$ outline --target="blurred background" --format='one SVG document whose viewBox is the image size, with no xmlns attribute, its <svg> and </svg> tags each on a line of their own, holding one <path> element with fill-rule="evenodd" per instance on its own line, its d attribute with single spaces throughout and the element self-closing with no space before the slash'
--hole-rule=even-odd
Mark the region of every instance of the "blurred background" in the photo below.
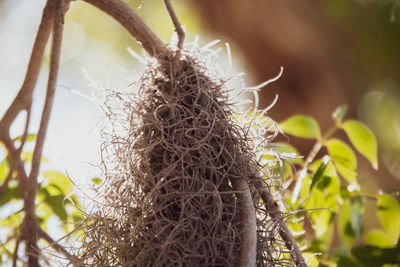
<svg viewBox="0 0 400 267">
<path fill-rule="evenodd" d="M 284 73 L 279 80 L 261 91 L 260 98 L 260 108 L 267 107 L 278 93 L 279 101 L 268 114 L 278 122 L 294 114 L 304 114 L 314 116 L 325 131 L 332 125 L 331 114 L 338 105 L 347 104 L 349 108 L 347 118 L 356 118 L 367 124 L 377 135 L 379 144 L 380 168 L 376 173 L 363 158 L 359 158 L 360 170 L 358 178 L 364 191 L 376 191 L 378 187 L 388 191 L 400 189 L 400 0 L 322 0 L 318 1 L 220 0 L 216 1 L 196 0 L 173 0 L 173 4 L 182 23 L 186 28 L 188 42 L 193 41 L 197 34 L 203 44 L 216 39 L 230 43 L 234 69 L 246 73 L 246 84 L 254 85 L 276 76 L 283 65 Z M 97 95 L 97 88 L 114 88 L 128 86 L 144 66 L 128 52 L 128 46 L 141 55 L 141 48 L 121 26 L 98 10 L 82 1 L 73 1 L 66 17 L 61 66 L 54 111 L 45 147 L 45 155 L 54 167 L 68 174 L 76 182 L 82 182 L 98 174 L 98 169 L 94 166 L 98 161 L 100 137 L 97 129 L 103 113 L 90 98 Z M 0 0 L 0 114 L 4 113 L 21 86 L 45 0 Z M 133 7 L 165 42 L 169 41 L 173 32 L 173 26 L 161 0 L 124 0 Z M 43 103 L 49 58 L 47 52 L 35 97 L 33 116 L 30 132 L 36 132 Z M 288 141 L 298 147 L 303 154 L 307 154 L 313 143 L 291 137 Z M 21 133 L 21 125 L 15 124 L 13 129 L 14 137 Z"/>
</svg>

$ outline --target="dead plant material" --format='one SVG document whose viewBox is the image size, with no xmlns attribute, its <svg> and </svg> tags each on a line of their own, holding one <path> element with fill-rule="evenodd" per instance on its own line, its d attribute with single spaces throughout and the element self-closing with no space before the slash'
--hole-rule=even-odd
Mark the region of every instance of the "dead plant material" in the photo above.
<svg viewBox="0 0 400 267">
<path fill-rule="evenodd" d="M 258 160 L 255 153 L 254 140 L 261 137 L 263 146 L 268 145 L 264 136 L 250 136 L 248 130 L 234 122 L 232 108 L 228 101 L 224 79 L 211 79 L 197 57 L 182 53 L 179 59 L 166 57 L 164 62 L 156 66 L 149 66 L 137 83 L 138 91 L 111 92 L 104 105 L 105 114 L 111 123 L 111 128 L 103 133 L 105 140 L 103 148 L 105 179 L 98 192 L 97 204 L 87 220 L 80 264 L 87 266 L 239 266 L 242 241 L 241 233 L 247 225 L 242 225 L 240 207 L 240 192 L 234 190 L 234 184 L 243 180 L 250 186 L 256 221 L 257 249 L 256 266 L 291 266 L 290 252 L 284 249 L 285 244 L 277 238 L 285 218 L 278 219 L 270 217 L 257 192 L 268 190 L 272 177 L 261 178 L 269 169 Z"/>
</svg>

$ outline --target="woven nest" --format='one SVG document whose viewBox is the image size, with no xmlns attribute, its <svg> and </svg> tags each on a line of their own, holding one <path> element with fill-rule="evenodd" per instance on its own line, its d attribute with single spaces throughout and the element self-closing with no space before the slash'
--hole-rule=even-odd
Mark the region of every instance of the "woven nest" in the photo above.
<svg viewBox="0 0 400 267">
<path fill-rule="evenodd" d="M 269 140 L 264 128 L 261 136 L 253 136 L 247 127 L 240 126 L 234 118 L 232 108 L 228 101 L 224 80 L 210 78 L 205 68 L 195 56 L 181 55 L 179 59 L 166 59 L 163 65 L 150 65 L 136 84 L 137 90 L 110 93 L 104 105 L 104 110 L 113 127 L 103 133 L 105 140 L 103 148 L 105 180 L 98 190 L 93 212 L 87 218 L 81 250 L 81 265 L 90 266 L 238 266 L 241 243 L 240 235 L 242 227 L 239 218 L 239 202 L 232 185 L 232 179 L 244 179 L 250 186 L 253 196 L 257 222 L 257 266 L 280 266 L 293 264 L 286 258 L 281 242 L 276 237 L 282 221 L 271 220 L 257 193 L 259 183 L 269 185 L 273 178 L 257 152 L 264 149 Z"/>
</svg>

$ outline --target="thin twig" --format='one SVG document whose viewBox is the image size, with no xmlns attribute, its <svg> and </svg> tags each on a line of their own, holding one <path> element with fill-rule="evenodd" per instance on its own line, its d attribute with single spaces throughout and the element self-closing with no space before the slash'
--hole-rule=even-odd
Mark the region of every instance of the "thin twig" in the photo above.
<svg viewBox="0 0 400 267">
<path fill-rule="evenodd" d="M 147 25 L 128 5 L 121 0 L 83 0 L 89 3 L 104 11 L 106 13 L 111 16 L 116 20 L 129 31 L 149 54 L 154 57 L 159 59 L 165 56 L 168 52 L 166 45 L 162 42 L 159 38 Z"/>
<path fill-rule="evenodd" d="M 16 267 L 18 257 L 18 253 L 19 245 L 21 241 L 21 235 L 20 233 L 16 239 L 15 247 L 14 250 L 13 254 L 13 258 L 12 261 L 13 259 L 12 267 Z"/>
<path fill-rule="evenodd" d="M 46 97 L 39 129 L 36 140 L 36 143 L 33 154 L 31 171 L 29 175 L 29 188 L 27 201 L 28 201 L 27 205 L 34 205 L 34 200 L 36 196 L 37 186 L 37 180 L 39 172 L 39 168 L 42 155 L 44 141 L 46 136 L 49 120 L 54 99 L 55 90 L 59 66 L 63 29 L 63 13 L 64 9 L 63 0 L 58 0 L 57 13 L 56 20 L 54 24 L 53 36 L 51 54 L 51 58 L 49 76 Z"/>
<path fill-rule="evenodd" d="M 39 248 L 37 243 L 39 227 L 35 213 L 35 202 L 38 186 L 38 178 L 40 162 L 42 154 L 44 141 L 45 139 L 54 98 L 57 76 L 59 67 L 63 27 L 64 0 L 57 0 L 55 11 L 56 16 L 53 24 L 53 37 L 51 51 L 51 58 L 49 76 L 47 88 L 46 97 L 39 129 L 36 140 L 31 166 L 31 171 L 29 175 L 27 191 L 24 200 L 25 217 L 21 227 L 21 232 L 26 242 L 26 253 L 28 256 L 28 262 L 29 266 L 39 266 L 38 255 L 37 255 Z"/>
<path fill-rule="evenodd" d="M 44 229 L 39 228 L 38 232 L 40 237 L 47 241 L 52 248 L 57 251 L 63 254 L 67 259 L 71 260 L 73 259 L 73 255 L 72 255 L 62 246 L 44 231 L 42 230 Z"/>
<path fill-rule="evenodd" d="M 178 42 L 177 46 L 179 50 L 182 50 L 183 44 L 185 37 L 185 33 L 180 23 L 178 18 L 175 13 L 173 8 L 170 2 L 170 0 L 164 0 L 166 7 L 173 23 L 178 36 Z"/>
<path fill-rule="evenodd" d="M 309 164 L 313 161 L 318 153 L 322 147 L 322 144 L 320 140 L 317 140 L 317 141 L 314 145 L 309 154 L 303 163 L 302 168 L 298 171 L 295 173 L 295 177 L 296 183 L 292 198 L 292 203 L 294 203 L 297 199 L 299 195 L 302 184 L 303 181 L 307 173 L 308 168 Z"/>
<path fill-rule="evenodd" d="M 295 188 L 293 192 L 292 201 L 293 204 L 297 199 L 301 188 L 302 182 L 304 178 L 307 173 L 308 167 L 314 160 L 323 146 L 326 140 L 328 140 L 335 132 L 338 128 L 339 126 L 336 124 L 327 131 L 322 138 L 317 139 L 316 143 L 314 145 L 309 153 L 307 157 L 301 166 L 301 169 L 295 173 L 294 178 L 296 182 Z"/>
</svg>

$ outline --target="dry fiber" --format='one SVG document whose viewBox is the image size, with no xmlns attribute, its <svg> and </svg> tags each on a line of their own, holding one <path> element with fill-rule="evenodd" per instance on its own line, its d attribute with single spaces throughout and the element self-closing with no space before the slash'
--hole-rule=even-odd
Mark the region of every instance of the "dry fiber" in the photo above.
<svg viewBox="0 0 400 267">
<path fill-rule="evenodd" d="M 82 264 L 89 266 L 237 266 L 240 256 L 241 234 L 238 199 L 231 184 L 234 179 L 244 179 L 251 187 L 257 219 L 257 266 L 284 266 L 293 264 L 284 255 L 282 242 L 275 238 L 282 222 L 271 219 L 259 199 L 260 183 L 269 185 L 271 177 L 264 177 L 267 168 L 257 159 L 253 140 L 248 130 L 234 123 L 232 109 L 228 101 L 223 80 L 212 79 L 205 74 L 205 69 L 195 56 L 180 55 L 179 59 L 167 58 L 161 66 L 149 66 L 137 83 L 138 91 L 111 93 L 104 106 L 112 127 L 104 133 L 105 141 L 103 149 L 105 180 L 99 189 L 94 212 L 88 216 L 82 251 Z M 265 142 L 255 149 L 263 149 Z"/>
</svg>

